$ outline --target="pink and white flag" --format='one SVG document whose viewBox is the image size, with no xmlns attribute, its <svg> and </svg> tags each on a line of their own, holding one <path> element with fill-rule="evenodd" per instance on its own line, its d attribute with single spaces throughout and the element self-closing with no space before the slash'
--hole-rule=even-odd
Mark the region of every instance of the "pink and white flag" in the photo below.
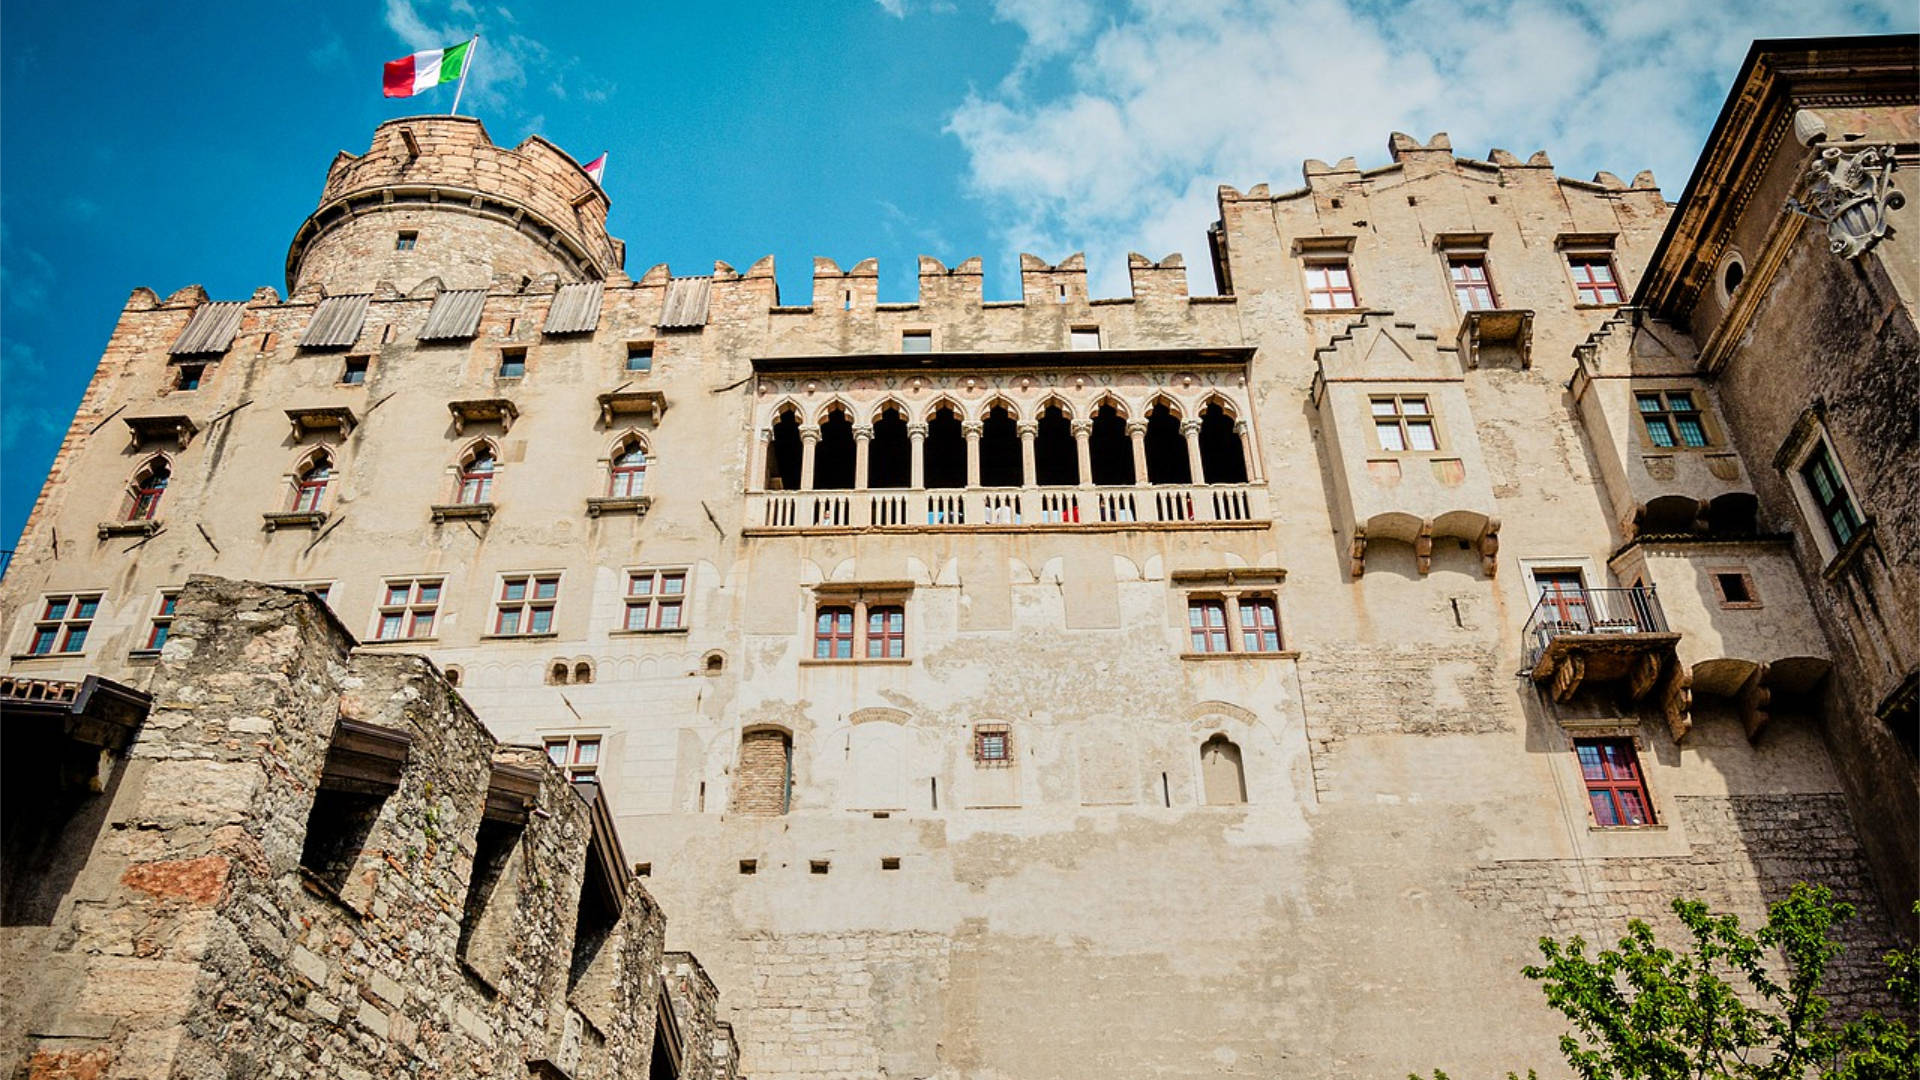
<svg viewBox="0 0 1920 1080">
<path fill-rule="evenodd" d="M 582 166 L 587 175 L 598 185 L 604 187 L 604 173 L 609 153 L 603 152 L 600 156 Z"/>
</svg>

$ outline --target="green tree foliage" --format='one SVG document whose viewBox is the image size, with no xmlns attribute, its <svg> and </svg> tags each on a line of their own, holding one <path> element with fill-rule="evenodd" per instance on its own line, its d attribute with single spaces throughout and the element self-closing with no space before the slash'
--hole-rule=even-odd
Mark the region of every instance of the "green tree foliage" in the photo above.
<svg viewBox="0 0 1920 1080">
<path fill-rule="evenodd" d="M 1701 901 L 1674 900 L 1673 910 L 1692 940 L 1683 952 L 1660 946 L 1646 923 L 1634 919 L 1616 947 L 1588 956 L 1586 943 L 1577 935 L 1565 944 L 1546 937 L 1539 942 L 1545 962 L 1522 969 L 1527 978 L 1540 982 L 1550 1005 L 1572 1024 L 1559 1047 L 1573 1074 L 1583 1080 L 1911 1080 L 1920 1079 L 1920 1039 L 1907 1021 L 1870 1012 L 1856 1020 L 1838 1021 L 1820 990 L 1829 966 L 1842 948 L 1830 935 L 1834 927 L 1855 914 L 1852 905 L 1835 901 L 1828 888 L 1799 883 L 1788 898 L 1770 906 L 1767 924 L 1749 935 L 1734 915 L 1713 915 Z M 1920 951 L 1895 950 L 1885 957 L 1888 990 L 1909 1018 L 1920 1011 Z M 1767 960 L 1776 949 L 1786 960 L 1784 982 L 1768 969 Z"/>
</svg>

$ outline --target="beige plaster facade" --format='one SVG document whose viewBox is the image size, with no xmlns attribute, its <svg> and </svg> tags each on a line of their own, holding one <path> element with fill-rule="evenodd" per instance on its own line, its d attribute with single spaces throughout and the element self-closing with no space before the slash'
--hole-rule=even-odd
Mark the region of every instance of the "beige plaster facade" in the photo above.
<svg viewBox="0 0 1920 1080">
<path fill-rule="evenodd" d="M 1091 298 L 1083 260 L 1021 258 L 1022 300 L 984 302 L 980 261 L 921 260 L 916 301 L 879 303 L 876 266 L 816 260 L 810 304 L 782 304 L 771 264 L 627 275 L 598 203 L 542 142 L 498 149 L 473 120 L 426 116 L 382 124 L 367 155 L 335 163 L 325 201 L 414 185 L 429 193 L 302 231 L 289 262 L 292 298 L 258 291 L 217 356 L 168 355 L 206 296 L 134 292 L 0 590 L 13 671 L 139 683 L 162 594 L 197 571 L 319 588 L 367 652 L 426 651 L 501 739 L 549 741 L 608 788 L 624 848 L 671 919 L 666 946 L 699 954 L 752 1077 L 1396 1076 L 1437 1065 L 1463 1075 L 1549 1063 L 1559 1028 L 1519 972 L 1540 933 L 1609 935 L 1682 893 L 1755 917 L 1796 878 L 1823 880 L 1863 907 L 1836 985 L 1849 1007 L 1875 1001 L 1874 953 L 1913 927 L 1889 916 L 1899 865 L 1834 719 L 1857 696 L 1854 645 L 1808 595 L 1807 553 L 1769 459 L 1739 434 L 1747 407 L 1688 337 L 1627 309 L 1675 213 L 1650 176 L 1563 178 L 1544 154 L 1458 157 L 1446 138 L 1392 137 L 1385 166 L 1307 162 L 1299 189 L 1221 189 L 1209 255 L 1220 296 L 1191 295 L 1182 259 L 1130 258 L 1130 296 Z M 1622 827 L 1597 818 L 1575 740 L 1635 748 L 1652 820 Z M 1655 466 L 1634 395 L 1645 379 L 1693 394 L 1709 442 Z M 49 598 L 98 596 L 82 650 L 35 653 Z M 302 349 L 324 297 L 371 293 L 350 345 Z M 470 336 L 419 340 L 453 290 L 485 286 Z M 599 283 L 590 331 L 545 333 L 568 283 Z M 159 460 L 170 470 L 157 515 L 142 518 L 129 480 Z M 521 189 L 434 164 L 441 156 L 546 178 Z M 430 195 L 470 184 L 522 218 Z M 300 502 L 318 451 L 332 471 L 316 506 Z M 1873 766 L 1912 784 L 1912 753 Z M 205 364 L 198 390 L 176 390 L 182 364 Z"/>
</svg>

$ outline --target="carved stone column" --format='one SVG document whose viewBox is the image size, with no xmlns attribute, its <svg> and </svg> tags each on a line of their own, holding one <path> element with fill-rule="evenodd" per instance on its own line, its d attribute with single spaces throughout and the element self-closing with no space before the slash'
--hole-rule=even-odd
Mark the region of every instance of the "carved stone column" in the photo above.
<svg viewBox="0 0 1920 1080">
<path fill-rule="evenodd" d="M 1078 474 L 1078 484 L 1084 486 L 1092 484 L 1090 445 L 1090 437 L 1093 424 L 1090 420 L 1079 419 L 1071 422 L 1070 429 L 1076 443 Z"/>
<path fill-rule="evenodd" d="M 966 442 L 967 470 L 967 488 L 977 488 L 981 486 L 980 454 L 983 429 L 983 422 L 978 420 L 967 420 L 962 423 L 962 432 Z"/>
<path fill-rule="evenodd" d="M 854 486 L 855 490 L 866 490 L 869 486 L 870 449 L 873 432 L 872 425 L 854 425 L 852 433 L 855 443 L 856 453 Z"/>
<path fill-rule="evenodd" d="M 800 431 L 802 445 L 801 490 L 810 491 L 815 490 L 815 465 L 817 454 L 817 445 L 821 437 L 820 428 L 816 425 L 803 425 Z"/>
<path fill-rule="evenodd" d="M 911 448 L 911 485 L 913 489 L 921 490 L 925 489 L 924 474 L 924 446 L 928 431 L 928 425 L 922 421 L 908 424 L 908 432 Z"/>
<path fill-rule="evenodd" d="M 1144 439 L 1147 426 L 1145 420 L 1135 419 L 1127 422 L 1126 431 L 1131 443 L 1134 479 L 1135 485 L 1144 485 L 1150 483 Z"/>
<path fill-rule="evenodd" d="M 772 454 L 771 445 L 774 435 L 771 426 L 759 429 L 752 461 L 750 465 L 748 479 L 750 491 L 759 492 L 767 490 L 766 481 Z"/>
<path fill-rule="evenodd" d="M 1264 482 L 1263 470 L 1255 454 L 1252 440 L 1250 423 L 1245 420 L 1238 420 L 1234 426 L 1235 433 L 1240 437 L 1245 469 L 1249 482 Z"/>
<path fill-rule="evenodd" d="M 1203 485 L 1207 483 L 1199 438 L 1202 423 L 1197 419 L 1190 418 L 1182 421 L 1180 429 L 1186 440 L 1192 484 Z"/>
<path fill-rule="evenodd" d="M 1016 429 L 1021 443 L 1022 465 L 1022 487 L 1032 488 L 1037 486 L 1037 460 L 1036 455 L 1037 423 L 1029 421 L 1019 423 Z"/>
</svg>

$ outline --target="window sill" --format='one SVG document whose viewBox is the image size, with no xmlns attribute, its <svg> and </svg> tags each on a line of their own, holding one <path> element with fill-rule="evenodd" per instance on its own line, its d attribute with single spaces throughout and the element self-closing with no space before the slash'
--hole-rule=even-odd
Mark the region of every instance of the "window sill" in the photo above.
<svg viewBox="0 0 1920 1080">
<path fill-rule="evenodd" d="M 161 649 L 134 649 L 129 651 L 127 658 L 129 662 L 138 663 L 151 663 L 157 661 L 161 655 Z"/>
<path fill-rule="evenodd" d="M 1642 825 L 1623 825 L 1609 826 L 1589 823 L 1589 831 L 1595 833 L 1655 833 L 1668 831 L 1668 826 L 1663 823 L 1653 823 Z"/>
<path fill-rule="evenodd" d="M 97 534 L 100 539 L 128 536 L 151 536 L 160 531 L 161 523 L 156 519 L 143 519 L 139 520 L 100 522 L 97 528 Z"/>
<path fill-rule="evenodd" d="M 437 644 L 439 640 L 437 636 L 384 639 L 372 639 L 359 642 L 359 647 L 398 646 L 433 644 Z"/>
<path fill-rule="evenodd" d="M 912 657 L 889 658 L 823 658 L 807 657 L 798 661 L 801 666 L 809 666 L 826 667 L 868 665 L 891 666 L 909 666 L 915 661 Z"/>
<path fill-rule="evenodd" d="M 587 513 L 589 517 L 595 518 L 610 514 L 630 514 L 643 519 L 651 507 L 652 497 L 648 495 L 619 497 L 589 497 L 586 501 Z"/>
<path fill-rule="evenodd" d="M 1574 306 L 1575 310 L 1612 310 L 1625 306 L 1625 301 L 1618 302 L 1598 303 L 1585 303 L 1577 302 Z"/>
<path fill-rule="evenodd" d="M 686 634 L 691 629 L 688 625 L 677 627 L 639 628 L 620 628 L 610 631 L 610 636 L 630 636 L 675 635 Z"/>
<path fill-rule="evenodd" d="M 1859 560 L 1860 553 L 1873 543 L 1875 519 L 1869 515 L 1862 521 L 1853 538 L 1832 557 L 1823 568 L 1822 577 L 1831 583 L 1846 572 L 1852 564 Z M 1815 520 L 1814 528 L 1823 528 L 1825 523 Z"/>
<path fill-rule="evenodd" d="M 60 660 L 68 660 L 85 657 L 84 651 L 67 652 L 27 653 L 12 655 L 10 659 L 14 662 Z"/>
<path fill-rule="evenodd" d="M 1319 315 L 1352 316 L 1365 314 L 1373 309 L 1365 307 L 1323 308 L 1306 307 L 1302 309 L 1305 315 Z"/>
<path fill-rule="evenodd" d="M 1253 651 L 1205 652 L 1183 652 L 1179 654 L 1179 659 L 1195 661 L 1259 660 L 1271 659 L 1278 660 L 1291 660 L 1298 659 L 1300 655 L 1299 650 L 1281 650 L 1277 651 Z"/>
<path fill-rule="evenodd" d="M 545 640 L 559 637 L 558 631 L 547 631 L 545 632 L 506 633 L 493 633 L 481 635 L 480 640 L 485 641 Z"/>
<path fill-rule="evenodd" d="M 304 512 L 269 512 L 263 514 L 264 527 L 269 532 L 284 528 L 299 528 L 316 529 L 328 519 L 327 511 L 306 511 Z"/>
<path fill-rule="evenodd" d="M 436 523 L 442 523 L 449 520 L 471 520 L 490 521 L 496 510 L 496 505 L 491 502 L 468 504 L 436 504 L 431 507 L 432 520 Z"/>
</svg>

